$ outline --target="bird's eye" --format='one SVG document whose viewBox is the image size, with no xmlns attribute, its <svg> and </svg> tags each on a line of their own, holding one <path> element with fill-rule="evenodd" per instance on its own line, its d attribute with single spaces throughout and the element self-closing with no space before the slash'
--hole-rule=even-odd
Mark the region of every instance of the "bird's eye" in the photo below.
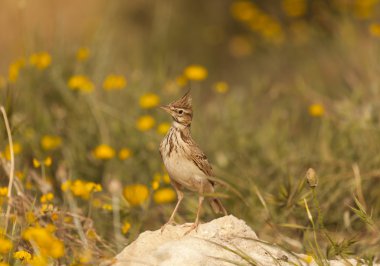
<svg viewBox="0 0 380 266">
<path fill-rule="evenodd" d="M 179 114 L 183 114 L 183 110 L 179 110 L 178 112 Z"/>
</svg>

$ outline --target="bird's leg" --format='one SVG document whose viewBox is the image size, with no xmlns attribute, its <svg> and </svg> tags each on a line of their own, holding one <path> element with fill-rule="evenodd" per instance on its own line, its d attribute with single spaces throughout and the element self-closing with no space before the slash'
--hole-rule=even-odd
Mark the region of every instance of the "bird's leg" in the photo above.
<svg viewBox="0 0 380 266">
<path fill-rule="evenodd" d="M 192 224 L 191 225 L 189 230 L 187 231 L 186 231 L 185 235 L 186 235 L 192 231 L 193 230 L 197 231 L 199 224 L 199 219 L 202 207 L 202 204 L 204 200 L 204 196 L 202 195 L 200 195 L 198 201 L 198 208 L 196 218 L 194 223 Z"/>
<path fill-rule="evenodd" d="M 201 187 L 199 193 L 198 204 L 198 208 L 196 217 L 195 221 L 191 226 L 189 230 L 185 233 L 185 235 L 189 233 L 193 230 L 197 231 L 199 223 L 199 219 L 202 207 L 202 204 L 204 200 L 203 189 L 204 188 L 203 183 L 203 179 L 201 182 Z"/>
<path fill-rule="evenodd" d="M 180 204 L 183 199 L 184 195 L 184 194 L 177 186 L 173 184 L 174 189 L 175 188 L 177 195 L 178 200 L 176 205 L 167 223 L 164 224 L 161 228 L 161 234 L 164 231 L 165 227 L 169 224 L 176 224 L 174 220 L 175 215 L 178 210 Z"/>
</svg>

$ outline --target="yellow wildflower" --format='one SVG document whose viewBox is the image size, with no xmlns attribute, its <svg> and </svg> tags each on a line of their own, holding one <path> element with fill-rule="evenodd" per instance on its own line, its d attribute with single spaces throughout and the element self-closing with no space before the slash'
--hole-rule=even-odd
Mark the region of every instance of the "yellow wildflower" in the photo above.
<svg viewBox="0 0 380 266">
<path fill-rule="evenodd" d="M 146 93 L 140 97 L 139 104 L 141 108 L 143 108 L 147 109 L 156 107 L 159 103 L 160 101 L 160 99 L 158 95 L 153 93 Z"/>
<path fill-rule="evenodd" d="M 171 181 L 170 182 L 170 178 L 168 174 L 169 173 L 165 173 L 162 177 L 162 178 L 164 182 L 164 183 L 169 184 Z"/>
<path fill-rule="evenodd" d="M 18 260 L 21 260 L 22 262 L 29 263 L 31 261 L 32 257 L 32 256 L 29 252 L 22 250 L 15 252 L 13 255 L 14 258 Z"/>
<path fill-rule="evenodd" d="M 226 93 L 228 91 L 229 87 L 228 83 L 221 81 L 220 82 L 216 82 L 214 85 L 214 90 L 219 93 L 222 94 Z"/>
<path fill-rule="evenodd" d="M 302 261 L 303 259 L 306 263 L 311 264 L 313 261 L 314 260 L 312 256 L 308 255 L 303 255 L 302 257 Z"/>
<path fill-rule="evenodd" d="M 156 191 L 155 192 L 153 196 L 154 201 L 159 204 L 164 203 L 169 203 L 175 200 L 176 198 L 176 194 L 173 189 L 169 188 L 163 188 Z"/>
<path fill-rule="evenodd" d="M 149 191 L 147 187 L 147 186 L 140 184 L 133 184 L 125 187 L 123 191 L 123 194 L 125 198 L 129 203 L 129 204 L 133 206 L 137 206 L 143 204 L 147 199 L 149 195 Z"/>
<path fill-rule="evenodd" d="M 53 162 L 51 157 L 49 156 L 47 157 L 43 160 L 41 161 L 35 158 L 33 158 L 33 166 L 36 168 L 42 167 L 40 166 L 43 165 L 47 167 L 50 167 L 52 165 L 52 161 Z"/>
<path fill-rule="evenodd" d="M 282 0 L 282 7 L 286 15 L 287 15 L 290 17 L 298 17 L 303 16 L 306 12 L 307 8 L 307 4 L 306 0 Z"/>
<path fill-rule="evenodd" d="M 320 117 L 324 115 L 325 111 L 324 106 L 321 104 L 316 104 L 318 103 L 310 105 L 308 110 L 310 115 L 314 117 Z"/>
<path fill-rule="evenodd" d="M 26 211 L 25 218 L 28 224 L 32 224 L 36 221 L 36 217 L 34 213 L 32 211 L 28 211 L 27 213 Z"/>
<path fill-rule="evenodd" d="M 51 166 L 52 162 L 52 158 L 49 156 L 45 158 L 43 164 L 44 162 L 44 165 L 48 167 Z"/>
<path fill-rule="evenodd" d="M 156 180 L 153 180 L 151 183 L 152 188 L 153 190 L 157 190 L 159 188 L 160 184 L 160 182 Z"/>
<path fill-rule="evenodd" d="M 66 181 L 66 182 L 62 184 L 61 188 L 63 191 L 67 191 L 69 186 L 71 191 L 75 196 L 80 197 L 86 200 L 90 197 L 91 193 L 96 192 L 102 191 L 102 188 L 100 184 L 97 184 L 93 182 L 87 182 L 80 180 L 75 180 L 74 182 Z"/>
<path fill-rule="evenodd" d="M 6 187 L 0 187 L 0 197 L 4 197 L 8 195 L 8 188 Z"/>
<path fill-rule="evenodd" d="M 15 174 L 16 177 L 21 181 L 23 181 L 25 177 L 25 176 L 24 172 L 20 171 L 16 171 Z"/>
<path fill-rule="evenodd" d="M 231 12 L 233 17 L 238 20 L 243 21 L 248 21 L 252 19 L 260 12 L 256 5 L 253 3 L 249 1 L 235 1 L 231 6 Z"/>
<path fill-rule="evenodd" d="M 77 50 L 76 57 L 77 61 L 84 61 L 88 59 L 90 55 L 90 49 L 86 47 L 82 47 Z"/>
<path fill-rule="evenodd" d="M 127 234 L 129 231 L 131 227 L 131 224 L 130 223 L 126 221 L 127 222 L 124 222 L 122 227 L 121 229 L 123 234 Z"/>
<path fill-rule="evenodd" d="M 144 115 L 144 116 L 139 117 L 136 123 L 136 126 L 138 130 L 143 131 L 147 131 L 151 129 L 154 126 L 155 122 L 154 118 L 152 116 L 148 115 Z"/>
<path fill-rule="evenodd" d="M 375 37 L 380 37 L 380 23 L 372 23 L 369 27 L 369 31 L 372 36 Z"/>
<path fill-rule="evenodd" d="M 41 214 L 42 213 L 50 212 L 54 210 L 54 208 L 53 204 L 42 204 L 40 210 Z"/>
<path fill-rule="evenodd" d="M 54 198 L 54 194 L 50 192 L 46 194 L 45 194 L 40 197 L 40 202 L 43 203 L 52 202 Z"/>
<path fill-rule="evenodd" d="M 108 75 L 104 81 L 103 82 L 103 89 L 106 90 L 119 90 L 125 88 L 127 84 L 127 82 L 124 76 L 120 75 Z"/>
<path fill-rule="evenodd" d="M 187 79 L 192 80 L 200 81 L 206 79 L 208 75 L 208 72 L 206 68 L 200 65 L 191 65 L 187 67 L 186 67 L 184 71 L 184 75 Z"/>
<path fill-rule="evenodd" d="M 16 155 L 20 154 L 22 150 L 22 146 L 19 143 L 15 142 L 13 144 L 13 151 L 14 155 Z M 8 160 L 12 159 L 11 158 L 10 147 L 8 144 L 5 149 L 5 158 Z"/>
<path fill-rule="evenodd" d="M 80 257 L 79 256 L 79 261 L 81 264 L 81 265 L 85 264 L 83 265 L 87 265 L 91 262 L 92 258 L 92 255 L 93 257 L 91 250 L 87 249 L 83 251 L 82 250 Z"/>
<path fill-rule="evenodd" d="M 41 165 L 40 161 L 35 158 L 33 158 L 33 166 L 36 168 L 40 167 Z"/>
<path fill-rule="evenodd" d="M 378 3 L 378 1 L 376 0 L 355 0 L 353 6 L 355 16 L 360 19 L 368 19 L 372 17 L 376 9 L 375 7 Z"/>
<path fill-rule="evenodd" d="M 39 69 L 44 69 L 48 67 L 51 63 L 52 60 L 50 54 L 46 52 L 38 52 L 40 53 L 35 53 L 30 56 L 29 59 L 29 63 Z"/>
<path fill-rule="evenodd" d="M 12 242 L 8 239 L 2 238 L 0 236 L 0 254 L 5 254 L 9 252 L 11 250 L 13 246 Z"/>
<path fill-rule="evenodd" d="M 102 209 L 108 211 L 112 211 L 113 208 L 111 204 L 103 204 L 102 207 Z"/>
<path fill-rule="evenodd" d="M 66 181 L 62 183 L 61 186 L 61 190 L 64 192 L 68 191 L 70 189 L 72 182 L 70 181 Z"/>
<path fill-rule="evenodd" d="M 37 245 L 41 254 L 45 256 L 49 256 L 55 258 L 61 258 L 64 254 L 64 246 L 62 241 L 55 237 L 52 233 L 48 228 L 36 227 L 28 227 L 23 233 L 23 238 Z"/>
<path fill-rule="evenodd" d="M 95 158 L 104 160 L 108 160 L 114 157 L 115 155 L 115 150 L 111 147 L 110 146 L 105 144 L 100 144 L 102 145 L 98 145 L 92 152 Z"/>
<path fill-rule="evenodd" d="M 185 86 L 188 82 L 188 78 L 187 80 L 186 76 L 182 75 L 180 77 L 179 75 L 176 79 L 176 84 L 181 87 Z"/>
<path fill-rule="evenodd" d="M 68 87 L 73 90 L 78 90 L 84 92 L 89 92 L 93 91 L 95 86 L 94 85 L 90 79 L 86 76 L 82 75 L 75 75 L 71 77 L 68 82 Z"/>
<path fill-rule="evenodd" d="M 59 218 L 59 214 L 55 212 L 50 215 L 52 216 L 50 216 L 53 221 L 57 221 Z"/>
<path fill-rule="evenodd" d="M 130 156 L 131 158 L 132 152 L 130 149 L 126 148 L 122 148 L 119 152 L 118 156 L 120 160 L 125 160 L 129 158 Z"/>
<path fill-rule="evenodd" d="M 170 128 L 170 124 L 168 123 L 160 123 L 157 128 L 157 132 L 162 135 L 164 135 L 168 132 Z"/>
<path fill-rule="evenodd" d="M 54 150 L 60 147 L 62 143 L 62 141 L 61 137 L 57 136 L 50 135 L 46 135 L 42 137 L 41 141 L 41 145 L 44 150 Z"/>
<path fill-rule="evenodd" d="M 19 74 L 20 69 L 25 65 L 25 60 L 21 58 L 11 63 L 8 70 L 8 78 L 10 83 L 14 83 L 17 81 Z"/>
</svg>

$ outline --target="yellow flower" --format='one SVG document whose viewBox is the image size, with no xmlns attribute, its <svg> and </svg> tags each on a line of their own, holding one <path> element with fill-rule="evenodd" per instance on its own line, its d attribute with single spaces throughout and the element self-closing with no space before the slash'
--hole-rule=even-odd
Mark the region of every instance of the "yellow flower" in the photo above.
<svg viewBox="0 0 380 266">
<path fill-rule="evenodd" d="M 22 150 L 22 146 L 19 143 L 15 142 L 13 144 L 13 151 L 14 155 L 16 155 L 20 154 Z M 8 144 L 5 149 L 5 158 L 8 160 L 12 159 L 11 158 L 10 147 Z"/>
<path fill-rule="evenodd" d="M 112 211 L 113 208 L 111 204 L 103 204 L 102 207 L 102 209 L 108 211 Z"/>
<path fill-rule="evenodd" d="M 5 262 L 0 262 L 0 266 L 9 266 L 9 264 Z"/>
<path fill-rule="evenodd" d="M 24 231 L 22 235 L 24 239 L 29 241 L 37 245 L 41 254 L 45 256 L 49 256 L 53 258 L 61 258 L 64 254 L 64 247 L 63 242 L 54 236 L 52 231 L 48 228 L 36 227 L 29 227 Z"/>
<path fill-rule="evenodd" d="M 243 21 L 248 21 L 252 19 L 254 17 L 260 12 L 256 5 L 249 1 L 235 1 L 231 6 L 231 12 L 233 17 L 238 20 Z"/>
<path fill-rule="evenodd" d="M 41 165 L 40 161 L 35 158 L 33 158 L 33 166 L 36 168 L 40 167 Z"/>
<path fill-rule="evenodd" d="M 157 128 L 157 132 L 162 135 L 164 135 L 168 132 L 170 128 L 170 124 L 168 123 L 160 123 Z"/>
<path fill-rule="evenodd" d="M 155 192 L 153 196 L 153 200 L 157 203 L 159 204 L 164 203 L 169 203 L 175 200 L 176 198 L 176 194 L 173 189 L 169 188 L 163 188 L 156 191 Z"/>
<path fill-rule="evenodd" d="M 111 75 L 113 74 L 109 75 L 106 78 L 103 82 L 103 89 L 106 90 L 119 90 L 125 88 L 127 84 L 127 82 L 124 76 L 120 75 Z"/>
<path fill-rule="evenodd" d="M 314 260 L 312 256 L 308 255 L 303 255 L 302 260 L 304 260 L 306 263 L 311 264 L 313 261 Z"/>
<path fill-rule="evenodd" d="M 156 180 L 153 180 L 151 183 L 152 188 L 153 190 L 157 190 L 159 188 L 160 184 L 160 182 Z"/>
<path fill-rule="evenodd" d="M 169 175 L 166 173 L 162 176 L 162 178 L 164 182 L 164 183 L 169 184 L 171 182 L 170 179 Z"/>
<path fill-rule="evenodd" d="M 375 37 L 380 37 L 380 23 L 372 23 L 369 27 L 369 31 L 372 36 Z"/>
<path fill-rule="evenodd" d="M 11 63 L 8 70 L 8 78 L 10 83 L 14 83 L 17 81 L 19 74 L 20 69 L 25 66 L 25 60 L 22 58 Z"/>
<path fill-rule="evenodd" d="M 53 162 L 51 157 L 50 156 L 46 157 L 43 161 L 41 161 L 35 158 L 33 158 L 33 165 L 36 169 L 37 168 L 41 167 L 41 164 L 47 166 L 45 167 L 50 167 L 52 163 Z"/>
<path fill-rule="evenodd" d="M 133 206 L 137 206 L 143 204 L 147 199 L 149 195 L 149 191 L 147 187 L 147 186 L 140 184 L 133 184 L 125 187 L 123 191 L 123 194 L 125 198 L 129 203 L 129 204 Z"/>
<path fill-rule="evenodd" d="M 130 156 L 131 158 L 132 153 L 130 149 L 126 148 L 122 148 L 119 152 L 118 156 L 120 160 L 125 160 L 129 158 Z"/>
<path fill-rule="evenodd" d="M 355 0 L 353 6 L 355 16 L 360 19 L 367 19 L 372 17 L 376 8 L 375 6 L 379 3 L 378 2 L 377 0 Z"/>
<path fill-rule="evenodd" d="M 29 59 L 29 63 L 39 69 L 44 69 L 48 67 L 51 63 L 52 60 L 50 54 L 46 52 L 38 52 L 40 53 L 35 53 L 30 56 Z"/>
<path fill-rule="evenodd" d="M 31 261 L 32 257 L 32 256 L 29 252 L 22 250 L 15 252 L 13 255 L 14 258 L 18 260 L 21 260 L 22 262 L 29 263 Z"/>
<path fill-rule="evenodd" d="M 147 131 L 151 129 L 154 126 L 155 122 L 154 118 L 152 116 L 148 115 L 144 115 L 137 119 L 136 125 L 137 129 L 141 131 Z"/>
<path fill-rule="evenodd" d="M 68 82 L 68 87 L 73 90 L 78 90 L 84 92 L 89 92 L 93 91 L 95 86 L 94 85 L 90 79 L 86 76 L 82 75 L 75 75 L 71 77 Z"/>
<path fill-rule="evenodd" d="M 115 155 L 115 150 L 111 147 L 110 146 L 105 144 L 102 144 L 98 146 L 92 152 L 95 158 L 104 160 L 108 160 L 114 157 Z"/>
<path fill-rule="evenodd" d="M 282 3 L 282 7 L 286 15 L 287 15 L 290 17 L 298 17 L 303 16 L 306 12 L 307 8 L 307 4 L 306 0 L 283 0 Z"/>
<path fill-rule="evenodd" d="M 46 135 L 42 137 L 41 141 L 41 145 L 44 150 L 54 150 L 60 147 L 62 143 L 62 141 L 61 137 L 57 136 L 50 135 Z"/>
<path fill-rule="evenodd" d="M 149 108 L 153 108 L 157 106 L 159 104 L 160 100 L 159 96 L 153 93 L 147 93 L 142 96 L 141 96 L 139 101 L 140 107 L 147 109 Z"/>
<path fill-rule="evenodd" d="M 219 93 L 222 94 L 226 93 L 229 89 L 229 87 L 228 83 L 221 81 L 220 82 L 216 82 L 214 85 L 214 90 Z"/>
<path fill-rule="evenodd" d="M 27 213 L 26 211 L 25 218 L 28 224 L 32 224 L 36 221 L 36 217 L 34 213 L 32 211 L 28 211 Z"/>
<path fill-rule="evenodd" d="M 8 239 L 2 238 L 0 236 L 0 254 L 5 254 L 9 252 L 11 250 L 13 246 L 12 242 Z"/>
<path fill-rule="evenodd" d="M 184 75 L 187 79 L 192 80 L 200 81 L 206 79 L 208 75 L 208 72 L 206 68 L 200 65 L 191 65 L 187 67 L 186 67 L 184 71 Z"/>
<path fill-rule="evenodd" d="M 70 181 L 66 181 L 62 183 L 61 186 L 61 190 L 64 192 L 68 191 L 70 189 L 72 182 Z"/>
<path fill-rule="evenodd" d="M 51 166 L 52 162 L 52 158 L 49 156 L 47 157 L 46 157 L 44 161 L 44 165 L 48 167 Z"/>
<path fill-rule="evenodd" d="M 310 105 L 308 110 L 310 115 L 314 117 L 320 117 L 324 115 L 325 111 L 324 106 L 320 104 L 314 104 Z"/>
<path fill-rule="evenodd" d="M 40 197 L 40 202 L 43 203 L 52 202 L 54 198 L 54 194 L 50 192 L 50 193 L 45 194 Z"/>
<path fill-rule="evenodd" d="M 85 47 L 84 47 L 77 49 L 76 57 L 77 61 L 84 61 L 88 59 L 90 55 L 90 51 L 89 48 Z"/>
<path fill-rule="evenodd" d="M 126 221 L 127 222 L 124 222 L 122 227 L 121 229 L 123 234 L 127 234 L 129 231 L 131 227 L 131 224 L 130 223 Z"/>
<path fill-rule="evenodd" d="M 6 197 L 8 194 L 8 188 L 6 187 L 0 187 L 0 197 Z"/>
</svg>

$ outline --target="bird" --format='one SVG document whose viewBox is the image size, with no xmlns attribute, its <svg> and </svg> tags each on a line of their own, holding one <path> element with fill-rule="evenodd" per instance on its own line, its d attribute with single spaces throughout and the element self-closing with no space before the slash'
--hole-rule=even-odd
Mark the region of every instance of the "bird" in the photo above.
<svg viewBox="0 0 380 266">
<path fill-rule="evenodd" d="M 197 231 L 202 204 L 206 194 L 212 194 L 214 191 L 215 182 L 212 180 L 213 174 L 212 168 L 206 156 L 193 139 L 191 135 L 191 125 L 193 116 L 192 103 L 192 98 L 189 90 L 182 98 L 165 105 L 159 107 L 170 114 L 173 120 L 171 126 L 166 135 L 160 144 L 159 150 L 164 164 L 170 179 L 171 184 L 175 190 L 177 195 L 177 203 L 167 223 L 160 228 L 162 233 L 168 224 L 176 224 L 174 218 L 184 197 L 184 189 L 198 193 L 198 207 L 195 222 L 190 224 L 190 228 L 187 233 L 193 230 Z M 209 197 L 208 199 L 212 209 L 216 213 L 227 215 L 227 212 L 219 199 L 214 197 Z"/>
</svg>

